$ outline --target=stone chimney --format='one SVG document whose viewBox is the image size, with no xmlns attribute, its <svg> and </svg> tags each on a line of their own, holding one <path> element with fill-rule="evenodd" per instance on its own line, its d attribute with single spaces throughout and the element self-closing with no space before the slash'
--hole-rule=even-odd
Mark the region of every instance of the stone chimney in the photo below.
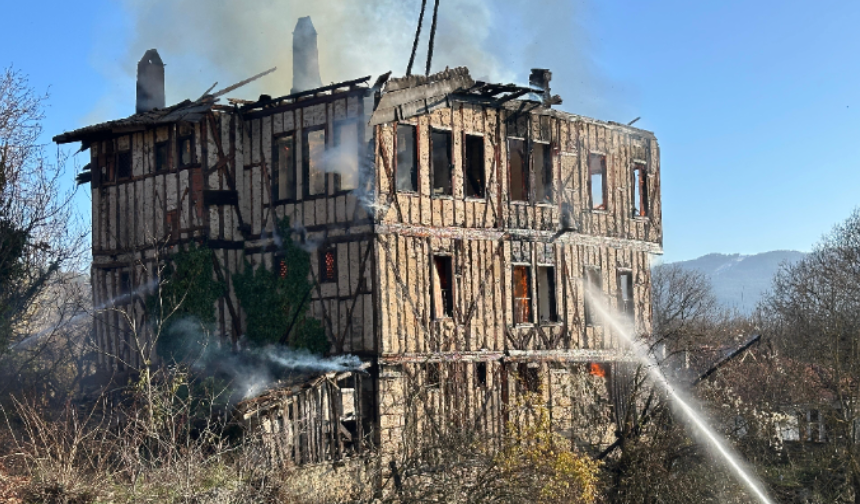
<svg viewBox="0 0 860 504">
<path fill-rule="evenodd" d="M 151 49 L 146 52 L 138 63 L 137 76 L 137 84 L 136 113 L 142 113 L 157 108 L 165 108 L 164 73 L 164 65 L 156 49 Z"/>
<path fill-rule="evenodd" d="M 295 93 L 315 88 L 322 87 L 319 69 L 317 42 L 317 34 L 309 16 L 299 18 L 293 34 L 293 86 L 290 93 Z"/>
</svg>

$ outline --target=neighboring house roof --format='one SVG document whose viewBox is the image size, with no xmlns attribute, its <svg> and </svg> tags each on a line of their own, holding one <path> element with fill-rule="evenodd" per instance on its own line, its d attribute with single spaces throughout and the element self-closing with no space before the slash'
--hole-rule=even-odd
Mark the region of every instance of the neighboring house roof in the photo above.
<svg viewBox="0 0 860 504">
<path fill-rule="evenodd" d="M 258 396 L 244 400 L 236 405 L 236 410 L 245 420 L 256 414 L 283 407 L 284 404 L 290 402 L 291 398 L 305 391 L 318 386 L 328 380 L 336 382 L 357 373 L 365 373 L 366 369 L 370 367 L 370 363 L 366 362 L 352 370 L 341 371 L 296 373 L 279 381 L 276 385 L 265 390 Z"/>
</svg>

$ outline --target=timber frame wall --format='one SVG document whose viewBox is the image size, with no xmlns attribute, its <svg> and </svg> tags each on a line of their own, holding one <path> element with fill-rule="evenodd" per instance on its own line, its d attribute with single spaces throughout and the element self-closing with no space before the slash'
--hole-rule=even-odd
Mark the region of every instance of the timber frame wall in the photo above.
<svg viewBox="0 0 860 504">
<path fill-rule="evenodd" d="M 307 230 L 309 239 L 336 253 L 337 281 L 321 283 L 318 261 L 311 257 L 315 285 L 309 305 L 313 315 L 324 322 L 334 353 L 354 353 L 373 364 L 362 411 L 376 411 L 366 429 L 384 451 L 395 451 L 421 419 L 455 412 L 494 434 L 504 430 L 521 395 L 537 393 L 556 409 L 553 422 L 558 430 L 574 437 L 573 412 L 582 376 L 598 376 L 601 415 L 622 422 L 619 385 L 608 382 L 624 366 L 616 335 L 596 320 L 586 320 L 583 290 L 587 275 L 599 276 L 601 289 L 611 307 L 621 303 L 620 274 L 632 280 L 632 308 L 636 332 L 651 332 L 650 256 L 662 253 L 659 146 L 652 132 L 560 112 L 529 101 L 489 102 L 453 92 L 436 108 L 372 125 L 367 121 L 382 95 L 367 87 L 353 86 L 249 109 L 214 105 L 200 120 L 149 126 L 87 138 L 92 152 L 93 257 L 92 274 L 95 307 L 122 309 L 98 312 L 94 335 L 103 352 L 99 361 L 107 368 L 140 368 L 149 338 L 143 329 L 135 339 L 129 325 L 145 328 L 144 292 L 155 282 L 161 252 L 205 239 L 216 252 L 216 275 L 228 282 L 229 293 L 215 304 L 218 332 L 235 340 L 242 334 L 244 320 L 230 278 L 247 260 L 258 267 L 275 268 L 274 221 L 284 215 Z M 335 174 L 327 174 L 324 194 L 307 196 L 304 170 L 296 169 L 296 199 L 271 202 L 272 142 L 290 131 L 300 143 L 305 129 L 324 128 L 327 148 L 333 147 L 334 127 L 344 121 L 357 121 L 360 144 L 369 146 L 374 168 L 358 184 L 375 199 L 371 210 L 361 204 L 355 192 L 338 191 Z M 534 189 L 524 201 L 510 201 L 509 138 L 524 140 L 530 160 L 537 145 L 549 146 L 552 202 L 538 202 Z M 396 191 L 397 122 L 417 127 L 418 188 L 413 192 Z M 431 195 L 432 149 L 430 141 L 433 130 L 451 132 L 451 195 Z M 482 199 L 464 196 L 464 135 L 480 136 L 484 150 L 485 194 Z M 451 315 L 438 316 L 434 256 L 451 258 Z M 538 322 L 538 268 L 552 272 L 558 320 Z M 528 267 L 528 306 L 534 323 L 515 323 L 513 293 L 514 267 Z M 605 206 L 594 210 L 590 193 L 590 156 L 604 156 Z M 634 169 L 644 169 L 647 208 L 633 213 Z M 194 159 L 179 167 L 178 146 L 191 135 Z M 166 168 L 156 171 L 156 151 L 167 143 Z M 131 172 L 120 178 L 122 155 L 131 155 Z M 296 167 L 302 167 L 302 149 L 296 148 Z M 597 434 L 591 445 L 612 442 Z M 530 187 L 535 188 L 535 169 L 529 169 Z"/>
<path fill-rule="evenodd" d="M 571 390 L 591 363 L 607 369 L 624 368 L 616 335 L 598 322 L 586 323 L 582 281 L 588 270 L 599 272 L 608 305 L 618 308 L 619 273 L 628 273 L 632 279 L 635 331 L 651 332 L 650 255 L 661 252 L 662 234 L 660 207 L 659 148 L 653 135 L 638 129 L 567 114 L 518 101 L 495 107 L 452 95 L 447 106 L 404 121 L 417 127 L 419 171 L 417 192 L 398 192 L 393 186 L 397 123 L 377 125 L 376 160 L 380 213 L 376 227 L 377 288 L 378 297 L 381 424 L 383 445 L 394 448 L 409 439 L 410 419 L 425 424 L 435 417 L 437 426 L 448 425 L 452 414 L 495 434 L 516 416 L 514 410 L 525 393 L 539 393 L 547 404 L 554 405 L 553 421 L 556 431 L 570 434 L 576 431 L 572 409 L 586 397 Z M 552 203 L 538 203 L 533 189 L 527 201 L 510 201 L 508 138 L 524 139 L 531 159 L 534 145 L 549 144 L 552 154 Z M 536 271 L 541 266 L 552 266 L 555 278 L 558 321 L 515 324 L 512 273 L 517 264 L 531 269 L 529 293 L 537 294 Z M 452 132 L 452 196 L 431 195 L 431 131 Z M 483 138 L 487 184 L 485 198 L 464 197 L 464 136 L 468 134 Z M 434 317 L 434 256 L 449 256 L 453 265 L 453 309 L 450 316 Z M 606 156 L 606 209 L 590 209 L 588 160 L 591 153 Z M 602 403 L 599 416 L 623 421 L 624 398 L 612 397 L 609 388 L 620 389 L 626 385 L 615 383 L 588 399 L 592 406 Z M 642 166 L 647 169 L 648 208 L 643 215 L 633 213 L 632 169 Z M 605 445 L 614 439 L 590 435 L 592 445 Z M 530 311 L 537 314 L 536 295 L 531 295 Z M 522 385 L 532 371 L 538 382 Z M 531 187 L 535 187 L 535 170 L 530 170 Z"/>
</svg>

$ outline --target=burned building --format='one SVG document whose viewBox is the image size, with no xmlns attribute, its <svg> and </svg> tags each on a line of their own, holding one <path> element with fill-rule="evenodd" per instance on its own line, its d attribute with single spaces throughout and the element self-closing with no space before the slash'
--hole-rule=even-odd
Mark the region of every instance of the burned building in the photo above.
<svg viewBox="0 0 860 504">
<path fill-rule="evenodd" d="M 552 108 L 561 100 L 548 93 L 549 71 L 534 71 L 531 87 L 475 81 L 464 67 L 422 76 L 363 78 L 302 90 L 319 76 L 303 76 L 293 95 L 217 103 L 222 91 L 166 107 L 148 105 L 163 100 L 163 66 L 155 51 L 148 51 L 139 67 L 147 78 L 135 115 L 57 135 L 57 143 L 80 142 L 91 154 L 91 163 L 80 179 L 92 186 L 93 305 L 122 307 L 97 313 L 94 330 L 104 368 L 140 367 L 140 338 L 130 337 L 129 320 L 144 328 L 148 314 L 138 290 L 153 284 L 162 255 L 197 242 L 211 248 L 216 273 L 229 288 L 213 305 L 218 335 L 239 342 L 247 323 L 231 279 L 248 262 L 256 268 L 290 268 L 278 257 L 276 222 L 286 216 L 317 246 L 311 261 L 310 314 L 324 325 L 332 354 L 354 353 L 369 365 L 367 378 L 331 377 L 311 408 L 288 407 L 290 392 L 246 407 L 272 432 L 281 432 L 294 462 L 303 462 L 299 445 L 317 438 L 315 461 L 340 457 L 344 446 L 340 436 L 361 436 L 348 442 L 396 451 L 408 431 L 442 418 L 438 425 L 470 425 L 489 433 L 502 432 L 523 395 L 543 396 L 558 431 L 587 443 L 601 445 L 612 427 L 583 431 L 574 420 L 583 406 L 581 386 L 592 387 L 605 404 L 593 404 L 610 424 L 623 414 L 617 390 L 623 356 L 616 336 L 583 296 L 589 286 L 644 334 L 651 330 L 649 258 L 662 252 L 659 149 L 654 134 L 634 127 L 584 117 Z M 364 425 L 341 430 L 347 410 Z M 296 433 L 314 424 L 318 434 L 302 437 Z M 348 390 L 350 405 L 335 394 Z M 316 35 L 300 24 L 302 37 Z M 305 58 L 316 65 L 316 50 Z"/>
</svg>

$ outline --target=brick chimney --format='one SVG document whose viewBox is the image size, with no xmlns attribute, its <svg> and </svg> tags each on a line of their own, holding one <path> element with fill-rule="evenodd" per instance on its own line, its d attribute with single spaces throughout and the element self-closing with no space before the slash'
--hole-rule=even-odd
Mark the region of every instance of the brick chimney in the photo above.
<svg viewBox="0 0 860 504">
<path fill-rule="evenodd" d="M 319 69 L 317 42 L 317 34 L 309 16 L 299 18 L 293 34 L 293 85 L 291 93 L 295 93 L 315 88 L 322 87 Z"/>
<path fill-rule="evenodd" d="M 146 52 L 138 63 L 137 78 L 136 113 L 145 112 L 157 108 L 165 108 L 164 75 L 164 65 L 156 49 L 151 49 Z"/>
</svg>

